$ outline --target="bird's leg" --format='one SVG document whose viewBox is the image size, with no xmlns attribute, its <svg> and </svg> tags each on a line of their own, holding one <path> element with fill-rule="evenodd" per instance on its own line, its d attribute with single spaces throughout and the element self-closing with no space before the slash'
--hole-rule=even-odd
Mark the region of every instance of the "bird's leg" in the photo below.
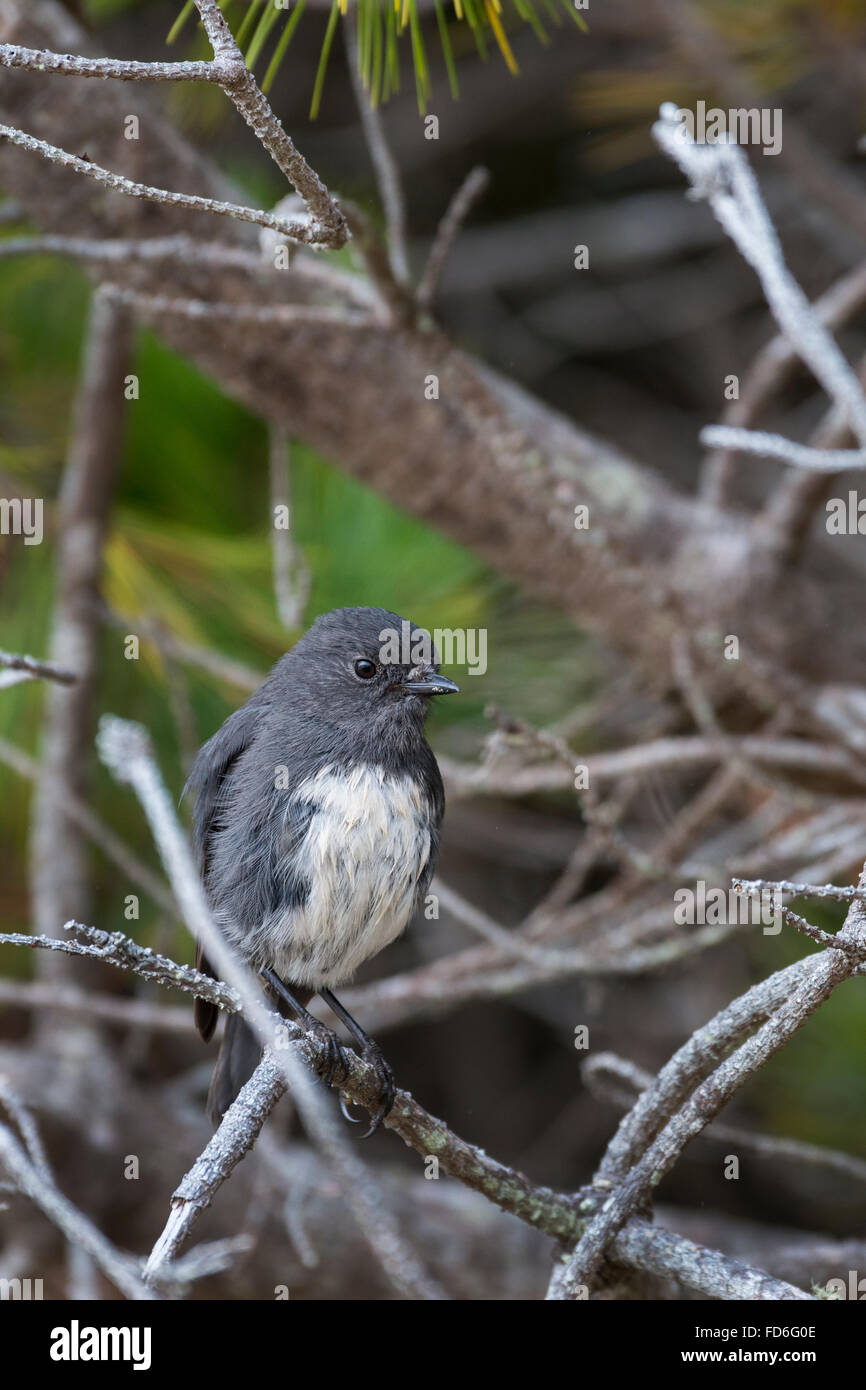
<svg viewBox="0 0 866 1390">
<path fill-rule="evenodd" d="M 344 1024 L 360 1048 L 362 1058 L 375 1068 L 380 1087 L 379 1107 L 364 1138 L 368 1137 L 374 1133 L 393 1107 L 395 1095 L 395 1084 L 392 1071 L 379 1046 L 363 1029 L 328 988 L 322 988 L 317 993 Z"/>
<path fill-rule="evenodd" d="M 327 1050 L 327 1071 L 324 1076 L 326 1086 L 330 1087 L 338 1067 L 345 1074 L 347 1069 L 342 1047 L 336 1033 L 311 1014 L 278 975 L 271 969 L 266 969 L 261 972 L 263 978 L 277 996 L 283 1000 L 293 1012 L 299 1024 L 306 1030 L 315 1034 L 323 1043 Z"/>
</svg>

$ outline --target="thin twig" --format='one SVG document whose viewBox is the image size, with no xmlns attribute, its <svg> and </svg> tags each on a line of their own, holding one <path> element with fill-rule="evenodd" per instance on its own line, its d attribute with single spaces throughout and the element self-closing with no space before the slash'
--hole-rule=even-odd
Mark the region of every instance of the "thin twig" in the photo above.
<svg viewBox="0 0 866 1390">
<path fill-rule="evenodd" d="M 574 765 L 586 766 L 591 785 L 627 777 L 652 773 L 667 768 L 674 769 L 717 763 L 725 758 L 717 738 L 684 735 L 657 739 L 620 750 L 582 755 L 576 751 L 572 755 L 572 771 L 560 764 L 542 763 L 513 767 L 503 760 L 480 766 L 445 757 L 439 759 L 449 796 L 458 800 L 473 795 L 518 797 L 545 791 L 574 789 Z M 863 784 L 866 776 L 845 751 L 831 744 L 796 738 L 773 738 L 760 735 L 731 736 L 727 747 L 741 759 L 767 765 L 819 773 L 831 772 Z"/>
<path fill-rule="evenodd" d="M 87 915 L 92 887 L 91 861 L 79 821 L 65 812 L 65 796 L 83 798 L 92 767 L 95 712 L 100 675 L 99 628 L 91 610 L 101 590 L 105 548 L 120 467 L 127 408 L 123 385 L 133 362 L 134 328 L 131 314 L 108 298 L 100 286 L 91 298 L 68 447 L 55 516 L 56 544 L 53 551 L 54 592 L 49 657 L 61 669 L 74 670 L 78 679 L 69 685 L 49 684 L 44 702 L 40 746 L 40 772 L 36 780 L 31 819 L 29 876 L 35 931 L 53 934 L 64 920 L 78 914 Z M 43 956 L 37 966 L 53 979 L 71 963 Z M 55 1029 L 51 1013 L 37 1017 L 40 1034 L 48 1038 Z M 79 1033 L 87 1026 L 78 1020 Z"/>
<path fill-rule="evenodd" d="M 310 228 L 310 234 L 298 239 L 337 248 L 344 244 L 347 236 L 347 224 L 342 211 L 330 196 L 324 183 L 302 156 L 272 110 L 250 71 L 216 0 L 194 0 L 214 54 L 214 62 L 219 67 L 221 85 L 262 145 L 301 197 L 319 225 Z"/>
<path fill-rule="evenodd" d="M 33 677 L 51 680 L 61 684 L 68 685 L 74 684 L 77 679 L 76 673 L 51 662 L 42 661 L 27 655 L 15 654 L 0 650 L 0 666 L 12 670 L 21 672 Z"/>
<path fill-rule="evenodd" d="M 125 633 L 134 633 L 153 643 L 165 656 L 178 660 L 204 671 L 218 679 L 241 690 L 251 693 L 261 685 L 267 673 L 225 656 L 221 652 L 189 642 L 171 631 L 159 620 L 143 615 L 120 614 L 101 603 L 97 612 L 101 621 Z"/>
<path fill-rule="evenodd" d="M 125 267 L 131 262 L 169 262 L 192 268 L 235 269 L 260 281 L 273 282 L 275 276 L 283 276 L 287 272 L 276 268 L 273 259 L 258 251 L 216 240 L 210 241 L 182 233 L 149 238 L 94 238 L 49 234 L 13 237 L 0 240 L 0 260 L 19 256 L 53 254 L 108 267 Z M 375 305 L 374 295 L 365 279 L 318 260 L 311 252 L 295 255 L 291 263 L 291 283 L 324 291 L 350 304 L 369 310 Z"/>
<path fill-rule="evenodd" d="M 0 977 L 0 1004 L 16 1008 L 31 1010 L 49 1008 L 84 1017 L 88 1016 L 127 1027 L 190 1037 L 194 1034 L 192 1015 L 187 1007 L 154 1004 L 141 999 L 121 997 L 82 990 L 77 987 Z M 5 940 L 0 935 L 0 945 Z"/>
<path fill-rule="evenodd" d="M 773 396 L 782 390 L 800 363 L 796 348 L 781 333 L 769 341 L 756 356 L 750 365 L 739 398 L 726 406 L 722 423 L 729 426 L 746 427 L 752 426 Z M 836 330 L 861 312 L 866 302 L 866 261 L 840 278 L 813 303 L 813 311 L 827 330 Z M 734 459 L 732 450 L 712 452 L 706 459 L 702 473 L 701 486 L 702 494 L 711 505 L 724 505 L 729 499 Z"/>
<path fill-rule="evenodd" d="M 49 161 L 70 169 L 112 190 L 121 192 L 130 197 L 230 218 L 273 229 L 290 240 L 317 246 L 323 244 L 321 229 L 311 222 L 294 221 L 290 223 L 269 213 L 241 205 L 200 196 L 175 192 L 136 182 L 17 129 L 0 124 L 0 140 L 5 139 Z"/>
<path fill-rule="evenodd" d="M 866 464 L 866 400 L 853 369 L 814 311 L 806 295 L 787 269 L 777 236 L 760 195 L 757 181 L 742 150 L 733 143 L 698 144 L 691 138 L 673 103 L 664 104 L 652 132 L 657 142 L 689 178 L 695 196 L 707 199 L 720 224 L 758 275 L 768 303 L 783 332 L 832 400 L 844 408 L 861 449 L 847 452 L 850 463 L 840 462 L 837 451 L 832 451 L 835 469 Z M 757 431 L 749 443 L 750 433 L 722 426 L 702 431 L 702 442 L 721 448 L 751 448 L 753 452 L 770 453 L 806 467 L 828 467 L 827 460 L 814 457 L 819 452 Z"/>
<path fill-rule="evenodd" d="M 743 1150 L 813 1168 L 826 1169 L 859 1182 L 866 1182 L 866 1159 L 789 1137 L 760 1134 L 734 1126 L 713 1121 L 704 1132 L 703 1138 L 713 1141 L 734 1144 Z M 655 1077 L 635 1064 L 612 1053 L 601 1053 L 587 1059 L 582 1068 L 582 1076 L 593 1091 L 601 1098 L 628 1107 L 633 1104 L 634 1099 L 653 1084 Z M 625 1091 L 616 1095 L 611 1088 L 611 1081 L 624 1083 Z"/>
<path fill-rule="evenodd" d="M 111 58 L 96 58 L 38 50 L 16 45 L 0 44 L 0 68 L 20 68 L 41 73 L 129 81 L 146 81 L 165 82 L 178 81 L 221 82 L 219 69 L 210 61 L 161 63 L 123 60 Z"/>
<path fill-rule="evenodd" d="M 416 300 L 420 307 L 430 309 L 436 300 L 445 264 L 452 247 L 474 206 L 488 186 L 490 177 L 487 169 L 482 166 L 477 166 L 471 170 L 455 193 L 437 229 L 416 294 Z"/>
<path fill-rule="evenodd" d="M 141 1281 L 136 1260 L 116 1249 L 80 1210 L 76 1208 L 33 1161 L 8 1127 L 0 1123 L 0 1159 L 20 1191 L 34 1202 L 63 1233 L 70 1244 L 83 1249 L 90 1255 L 109 1280 L 128 1298 L 135 1300 L 152 1300 L 160 1296 Z"/>
<path fill-rule="evenodd" d="M 859 968 L 856 959 L 840 949 L 824 951 L 812 973 L 803 977 L 795 989 L 758 1030 L 705 1079 L 672 1117 L 590 1222 L 572 1256 L 561 1284 L 563 1297 L 573 1297 L 575 1289 L 589 1284 L 598 1270 L 612 1236 L 649 1195 L 691 1139 L 698 1134 L 754 1072 L 764 1065 L 790 1038 L 841 983 Z M 844 939 L 863 951 L 866 946 L 866 908 L 860 899 L 851 903 L 843 929 Z M 866 887 L 866 871 L 864 867 L 859 886 Z"/>
<path fill-rule="evenodd" d="M 410 277 L 407 244 L 406 207 L 397 164 L 385 136 L 380 111 L 372 105 L 361 78 L 356 30 L 356 16 L 346 12 L 343 28 L 347 51 L 349 73 L 365 139 L 375 173 L 385 217 L 389 261 L 395 281 L 404 288 L 408 287 Z"/>
<path fill-rule="evenodd" d="M 142 81 L 195 81 L 219 84 L 280 169 L 303 199 L 310 215 L 309 221 L 280 225 L 262 220 L 263 214 L 206 199 L 192 199 L 139 185 L 90 164 L 90 175 L 132 196 L 205 210 L 270 226 L 297 241 L 339 248 L 346 240 L 347 228 L 343 214 L 314 170 L 308 165 L 277 118 L 247 66 L 216 0 L 195 0 L 214 55 L 213 62 L 147 63 L 59 54 L 11 45 L 0 45 L 0 65 L 63 75 Z M 0 126 L 0 133 L 33 151 L 86 172 L 89 164 L 20 132 Z"/>
<path fill-rule="evenodd" d="M 269 427 L 269 461 L 273 578 L 277 610 L 282 623 L 290 631 L 296 631 L 301 625 L 312 582 L 312 576 L 293 537 L 290 480 L 290 442 L 287 432 L 279 425 L 271 423 Z"/>
<path fill-rule="evenodd" d="M 726 426 L 708 426 L 700 431 L 701 442 L 710 447 L 727 451 L 737 451 L 764 458 L 773 458 L 818 473 L 833 473 L 866 468 L 866 449 L 823 449 L 798 443 L 771 432 L 739 429 Z"/>
<path fill-rule="evenodd" d="M 78 797 L 57 781 L 53 785 L 53 794 L 59 807 L 68 818 L 79 826 L 110 861 L 118 867 L 126 878 L 144 890 L 163 911 L 174 917 L 177 913 L 177 906 L 169 889 L 162 879 L 137 857 L 133 850 Z M 36 783 L 41 775 L 39 763 L 14 745 L 0 737 L 0 761 L 31 782 Z"/>
<path fill-rule="evenodd" d="M 0 1075 L 0 1102 L 14 1122 L 25 1145 L 27 1153 L 37 1172 L 45 1181 L 52 1182 L 52 1176 L 46 1153 L 33 1116 L 16 1094 L 5 1076 Z"/>
<path fill-rule="evenodd" d="M 255 1143 L 266 1120 L 286 1089 L 286 1080 L 270 1056 L 266 1055 L 225 1114 L 215 1134 L 173 1194 L 170 1213 L 165 1228 L 154 1245 L 144 1270 L 144 1280 L 164 1280 L 197 1219 L 210 1203 L 218 1189 Z"/>
<path fill-rule="evenodd" d="M 370 315 L 362 311 L 320 305 L 235 303 L 170 296 L 156 295 L 117 286 L 106 286 L 105 292 L 121 304 L 150 316 L 178 315 L 189 319 L 257 324 L 298 325 L 306 324 L 336 327 L 368 327 L 372 321 Z"/>
<path fill-rule="evenodd" d="M 731 883 L 736 891 L 752 894 L 767 892 L 775 894 L 789 894 L 796 897 L 807 897 L 845 901 L 862 900 L 866 899 L 866 889 L 860 886 L 842 886 L 830 884 L 819 885 L 787 880 L 749 879 L 734 877 Z"/>
</svg>

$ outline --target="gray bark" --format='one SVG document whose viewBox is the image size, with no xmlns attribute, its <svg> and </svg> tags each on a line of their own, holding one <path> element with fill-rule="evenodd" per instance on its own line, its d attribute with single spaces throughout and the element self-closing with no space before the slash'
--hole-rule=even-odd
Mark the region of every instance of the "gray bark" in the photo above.
<svg viewBox="0 0 866 1390">
<path fill-rule="evenodd" d="M 128 311 L 97 292 L 92 304 L 70 446 L 56 514 L 55 575 L 56 588 L 50 651 L 52 660 L 76 673 L 74 685 L 51 683 L 46 686 L 40 772 L 34 800 L 31 835 L 31 885 L 34 931 L 59 936 L 66 921 L 86 913 L 89 900 L 89 842 L 77 821 L 70 817 L 63 803 L 68 796 L 83 800 L 88 769 L 93 760 L 94 704 L 101 627 L 95 606 L 99 596 L 103 551 L 118 470 L 124 407 L 123 385 L 131 354 L 131 321 Z M 41 974 L 48 978 L 70 978 L 70 962 L 48 953 L 40 960 Z M 48 1028 L 53 1027 L 50 1010 L 43 1017 Z M 81 968 L 76 961 L 74 978 L 82 979 Z M 83 978 L 93 978 L 92 968 Z"/>
</svg>

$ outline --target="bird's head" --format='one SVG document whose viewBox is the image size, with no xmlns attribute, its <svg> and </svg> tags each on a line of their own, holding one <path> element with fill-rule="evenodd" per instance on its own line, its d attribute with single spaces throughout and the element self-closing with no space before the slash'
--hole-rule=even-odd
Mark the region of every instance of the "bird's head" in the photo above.
<svg viewBox="0 0 866 1390">
<path fill-rule="evenodd" d="M 429 632 L 385 609 L 361 607 L 340 609 L 321 615 L 288 655 L 286 668 L 303 687 L 303 703 L 309 708 L 312 703 L 320 717 L 333 724 L 361 723 L 383 729 L 423 725 L 433 696 L 458 692 L 459 686 L 439 673 L 439 659 Z"/>
</svg>

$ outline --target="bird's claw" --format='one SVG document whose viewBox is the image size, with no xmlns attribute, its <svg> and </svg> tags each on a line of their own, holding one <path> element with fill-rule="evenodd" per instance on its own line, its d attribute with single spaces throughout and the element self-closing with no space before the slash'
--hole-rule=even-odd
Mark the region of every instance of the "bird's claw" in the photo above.
<svg viewBox="0 0 866 1390">
<path fill-rule="evenodd" d="M 325 1050 L 324 1056 L 316 1068 L 323 1077 L 326 1087 L 331 1087 L 338 1069 L 342 1074 L 342 1080 L 348 1073 L 348 1068 L 342 1046 L 336 1033 L 325 1025 L 317 1023 L 315 1032 Z"/>
<path fill-rule="evenodd" d="M 353 1104 L 352 1100 L 345 1093 L 341 1093 L 339 1099 L 339 1104 L 341 1113 L 346 1121 L 353 1124 L 359 1124 L 361 1119 L 350 1114 L 348 1107 Z"/>
<path fill-rule="evenodd" d="M 375 1133 L 392 1109 L 396 1091 L 393 1073 L 381 1050 L 376 1045 L 368 1045 L 361 1053 L 362 1059 L 374 1067 L 379 1084 L 379 1108 L 372 1117 L 370 1126 L 362 1138 L 368 1138 Z"/>
</svg>

